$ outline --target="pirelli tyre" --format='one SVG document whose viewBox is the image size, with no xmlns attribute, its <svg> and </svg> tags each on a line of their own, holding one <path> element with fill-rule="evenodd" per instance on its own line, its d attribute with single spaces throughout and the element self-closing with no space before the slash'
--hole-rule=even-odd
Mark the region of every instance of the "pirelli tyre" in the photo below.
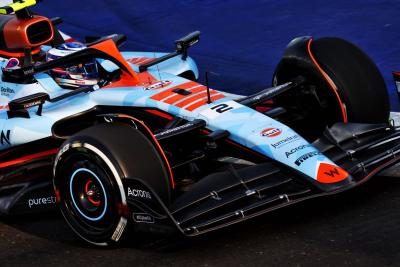
<svg viewBox="0 0 400 267">
<path fill-rule="evenodd" d="M 292 113 L 301 114 L 306 117 L 302 122 L 303 127 L 312 127 L 312 125 L 305 125 L 308 121 L 312 121 L 314 126 L 319 124 L 323 128 L 327 125 L 337 122 L 382 123 L 388 122 L 390 107 L 388 94 L 384 80 L 375 64 L 360 48 L 345 40 L 338 38 L 322 38 L 314 40 L 310 37 L 299 37 L 290 42 L 286 49 L 282 58 L 275 70 L 273 81 L 274 85 L 281 84 L 291 80 L 298 76 L 306 77 L 306 84 L 301 89 L 281 97 L 278 102 L 289 109 L 294 106 L 299 108 Z"/>
<path fill-rule="evenodd" d="M 127 125 L 119 123 L 107 123 L 97 125 L 82 131 L 73 136 L 63 144 L 56 158 L 54 169 L 54 177 L 53 182 L 60 209 L 67 223 L 78 236 L 92 244 L 102 246 L 114 244 L 120 241 L 127 229 L 130 218 L 127 200 L 127 193 L 124 184 L 127 179 L 135 178 L 148 185 L 157 184 L 151 191 L 157 194 L 159 199 L 168 202 L 170 192 L 167 173 L 163 163 L 152 143 L 139 131 Z"/>
</svg>

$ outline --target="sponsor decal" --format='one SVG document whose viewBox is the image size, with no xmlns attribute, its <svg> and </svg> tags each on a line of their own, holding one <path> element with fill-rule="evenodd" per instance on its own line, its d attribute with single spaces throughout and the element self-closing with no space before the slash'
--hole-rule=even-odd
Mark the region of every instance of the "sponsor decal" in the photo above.
<svg viewBox="0 0 400 267">
<path fill-rule="evenodd" d="M 300 137 L 300 136 L 296 134 L 292 136 L 290 136 L 288 137 L 275 143 L 272 143 L 271 146 L 276 149 L 281 147 L 285 145 L 294 141 L 298 140 Z"/>
<path fill-rule="evenodd" d="M 136 58 L 131 58 L 127 59 L 128 62 L 136 65 L 141 65 L 147 63 L 156 59 L 157 58 L 153 58 L 139 57 L 134 57 Z"/>
<path fill-rule="evenodd" d="M 262 130 L 260 133 L 261 136 L 266 137 L 274 137 L 279 136 L 282 132 L 282 130 L 278 128 L 269 128 Z"/>
<path fill-rule="evenodd" d="M 10 146 L 10 130 L 6 130 L 6 132 L 3 130 L 2 129 L 0 136 L 0 144 L 2 145 L 9 144 Z"/>
<path fill-rule="evenodd" d="M 32 68 L 28 68 L 30 69 L 23 70 L 23 74 L 26 75 L 33 74 L 34 73 L 34 69 Z"/>
<path fill-rule="evenodd" d="M 339 167 L 332 164 L 321 162 L 318 167 L 317 176 L 317 180 L 322 183 L 334 183 L 339 182 L 347 178 L 349 175 L 346 171 Z"/>
<path fill-rule="evenodd" d="M 210 108 L 212 110 L 214 110 L 219 113 L 223 113 L 230 110 L 234 109 L 234 107 L 229 105 L 229 103 L 222 103 Z"/>
<path fill-rule="evenodd" d="M 77 80 L 74 81 L 75 84 L 84 85 L 85 83 L 85 81 Z"/>
<path fill-rule="evenodd" d="M 29 102 L 31 103 L 24 104 L 24 107 L 25 109 L 35 106 L 42 104 L 42 100 L 36 100 L 38 101 Z"/>
<path fill-rule="evenodd" d="M 221 115 L 222 114 L 228 111 L 234 110 L 234 109 L 242 107 L 239 103 L 232 101 L 228 101 L 223 103 L 222 103 L 211 107 L 211 108 L 203 110 L 200 114 L 202 116 L 208 119 L 214 119 Z"/>
<path fill-rule="evenodd" d="M 148 199 L 152 199 L 150 192 L 143 190 L 135 189 L 131 189 L 129 186 L 128 188 L 127 194 L 129 198 L 129 196 L 143 198 Z"/>
<path fill-rule="evenodd" d="M 124 230 L 127 224 L 127 219 L 122 217 L 121 217 L 119 222 L 111 238 L 112 240 L 117 242 L 120 238 L 121 237 Z"/>
<path fill-rule="evenodd" d="M 194 125 L 195 125 L 194 123 L 190 122 L 188 123 L 187 123 L 183 125 L 170 129 L 164 131 L 156 134 L 158 136 L 156 137 L 160 137 L 173 133 L 178 132 L 187 128 L 189 128 L 189 129 Z"/>
<path fill-rule="evenodd" d="M 157 81 L 154 83 L 150 83 L 152 84 L 146 85 L 148 86 L 143 89 L 145 90 L 154 90 L 162 88 L 171 84 L 173 82 L 169 80 L 160 80 L 162 81 Z"/>
<path fill-rule="evenodd" d="M 269 96 L 275 94 L 275 93 L 280 91 L 283 88 L 291 84 L 291 82 L 287 82 L 287 83 L 274 87 L 276 88 L 271 88 L 267 90 L 267 91 L 252 98 L 251 97 L 251 101 L 256 101 L 261 99 L 265 97 L 265 96 Z M 276 79 L 276 77 L 273 78 Z"/>
<path fill-rule="evenodd" d="M 48 197 L 34 198 L 28 199 L 28 204 L 29 208 L 31 208 L 35 206 L 39 206 L 46 205 L 56 204 L 56 197 L 54 196 L 50 196 Z"/>
<path fill-rule="evenodd" d="M 11 95 L 11 94 L 15 94 L 15 91 L 13 89 L 5 87 L 1 86 L 3 87 L 0 87 L 0 91 L 2 96 L 7 96 L 7 97 Z"/>
<path fill-rule="evenodd" d="M 17 58 L 10 58 L 7 62 L 5 67 L 3 68 L 8 69 L 18 69 L 19 67 L 20 62 L 19 61 Z"/>
<path fill-rule="evenodd" d="M 289 158 L 292 154 L 297 152 L 303 149 L 312 146 L 309 144 L 305 144 L 307 145 L 302 145 L 294 148 L 289 151 L 285 152 L 286 157 Z"/>
<path fill-rule="evenodd" d="M 312 151 L 314 152 L 310 152 L 305 154 L 298 158 L 295 162 L 296 165 L 299 166 L 305 161 L 308 160 L 308 159 L 318 155 L 322 154 L 321 152 L 317 151 Z"/>
<path fill-rule="evenodd" d="M 146 213 L 133 213 L 132 217 L 135 222 L 142 223 L 154 223 L 154 217 Z"/>
</svg>

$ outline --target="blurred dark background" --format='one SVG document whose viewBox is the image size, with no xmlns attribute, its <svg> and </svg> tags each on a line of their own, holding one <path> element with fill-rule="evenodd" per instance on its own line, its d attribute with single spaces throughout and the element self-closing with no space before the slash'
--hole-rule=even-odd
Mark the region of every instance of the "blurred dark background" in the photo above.
<svg viewBox="0 0 400 267">
<path fill-rule="evenodd" d="M 135 1 L 109 0 L 47 0 L 35 7 L 35 11 L 51 17 L 60 16 L 65 20 L 60 29 L 81 40 L 86 35 L 104 35 L 112 33 L 125 33 L 129 38 L 123 49 L 125 50 L 169 52 L 173 49 L 174 40 L 194 30 L 201 30 L 201 43 L 192 49 L 191 56 L 197 61 L 201 74 L 207 70 L 220 74 L 211 78 L 212 86 L 219 89 L 242 94 L 247 94 L 264 88 L 270 85 L 273 71 L 287 43 L 294 37 L 308 35 L 315 38 L 329 36 L 341 37 L 354 43 L 367 52 L 378 66 L 386 81 L 391 97 L 392 110 L 400 110 L 396 91 L 391 74 L 391 70 L 400 70 L 400 1 L 391 0 L 338 0 L 334 1 L 258 0 L 230 0 L 226 1 L 214 0 L 157 0 Z"/>
</svg>

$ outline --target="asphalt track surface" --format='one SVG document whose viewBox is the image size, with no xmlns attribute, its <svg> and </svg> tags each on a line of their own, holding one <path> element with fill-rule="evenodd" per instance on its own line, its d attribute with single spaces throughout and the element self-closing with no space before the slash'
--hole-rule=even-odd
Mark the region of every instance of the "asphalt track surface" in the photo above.
<svg viewBox="0 0 400 267">
<path fill-rule="evenodd" d="M 151 238 L 151 241 L 115 248 L 101 249 L 89 246 L 78 239 L 57 214 L 37 217 L 3 218 L 0 224 L 0 266 L 161 266 L 399 266 L 400 256 L 400 177 L 376 177 L 362 186 L 338 195 L 311 200 L 288 207 L 226 229 L 196 239 L 187 239 L 177 236 L 166 238 Z M 135 237 L 130 238 L 135 244 Z"/>
<path fill-rule="evenodd" d="M 195 239 L 185 239 L 177 236 L 166 239 L 161 238 L 135 244 L 135 237 L 131 238 L 133 245 L 109 249 L 94 248 L 80 241 L 57 214 L 33 217 L 0 218 L 0 266 L 215 266 L 400 266 L 400 178 L 393 177 L 376 177 L 360 187 L 338 195 L 306 201 L 284 209 L 267 214 L 253 220 Z M 60 16 L 64 18 L 62 29 L 79 38 L 89 34 L 104 35 L 114 32 L 126 33 L 129 38 L 125 48 L 135 50 L 171 51 L 173 40 L 192 30 L 200 29 L 203 33 L 201 42 L 191 53 L 201 68 L 220 74 L 212 80 L 213 87 L 239 93 L 248 94 L 269 85 L 273 70 L 287 42 L 296 36 L 306 35 L 321 36 L 340 36 L 357 44 L 369 54 L 383 73 L 391 95 L 392 108 L 398 110 L 399 106 L 389 72 L 400 67 L 400 46 L 399 15 L 400 5 L 398 1 L 349 0 L 325 1 L 296 1 L 292 0 L 272 1 L 213 1 L 169 0 L 128 1 L 106 0 L 97 0 L 95 6 L 93 0 L 48 0 L 36 8 L 40 13 L 51 16 Z"/>
</svg>

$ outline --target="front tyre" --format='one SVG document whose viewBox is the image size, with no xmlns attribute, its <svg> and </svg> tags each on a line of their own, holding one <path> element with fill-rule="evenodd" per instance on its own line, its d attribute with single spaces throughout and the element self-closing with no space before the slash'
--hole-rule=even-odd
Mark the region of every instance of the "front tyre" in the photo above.
<svg viewBox="0 0 400 267">
<path fill-rule="evenodd" d="M 127 224 L 127 219 L 123 212 L 123 207 L 126 206 L 126 200 L 122 182 L 115 167 L 111 164 L 111 160 L 101 151 L 88 143 L 84 143 L 85 146 L 80 146 L 71 147 L 68 142 L 65 147 L 70 148 L 62 154 L 62 158 L 59 162 L 55 179 L 54 184 L 57 194 L 60 200 L 60 209 L 66 221 L 75 232 L 84 240 L 95 245 L 104 246 L 118 242 Z"/>
<path fill-rule="evenodd" d="M 298 76 L 303 76 L 307 81 L 302 87 L 282 95 L 276 99 L 277 104 L 283 107 L 292 114 L 290 127 L 301 130 L 308 129 L 312 133 L 317 133 L 317 138 L 324 128 L 338 122 L 373 123 L 388 123 L 390 107 L 388 94 L 384 80 L 377 67 L 368 56 L 360 48 L 349 42 L 339 38 L 321 38 L 314 41 L 309 37 L 299 37 L 289 43 L 281 60 L 275 70 L 273 81 L 274 86 L 293 80 Z"/>
<path fill-rule="evenodd" d="M 131 212 L 127 203 L 126 188 L 127 184 L 134 183 L 142 185 L 164 203 L 169 203 L 170 193 L 170 181 L 163 161 L 158 151 L 150 140 L 138 130 L 122 123 L 108 123 L 94 126 L 84 130 L 73 136 L 63 144 L 55 160 L 53 184 L 60 209 L 66 221 L 75 233 L 86 241 L 92 244 L 102 246 L 114 244 L 120 240 L 126 231 Z"/>
</svg>

